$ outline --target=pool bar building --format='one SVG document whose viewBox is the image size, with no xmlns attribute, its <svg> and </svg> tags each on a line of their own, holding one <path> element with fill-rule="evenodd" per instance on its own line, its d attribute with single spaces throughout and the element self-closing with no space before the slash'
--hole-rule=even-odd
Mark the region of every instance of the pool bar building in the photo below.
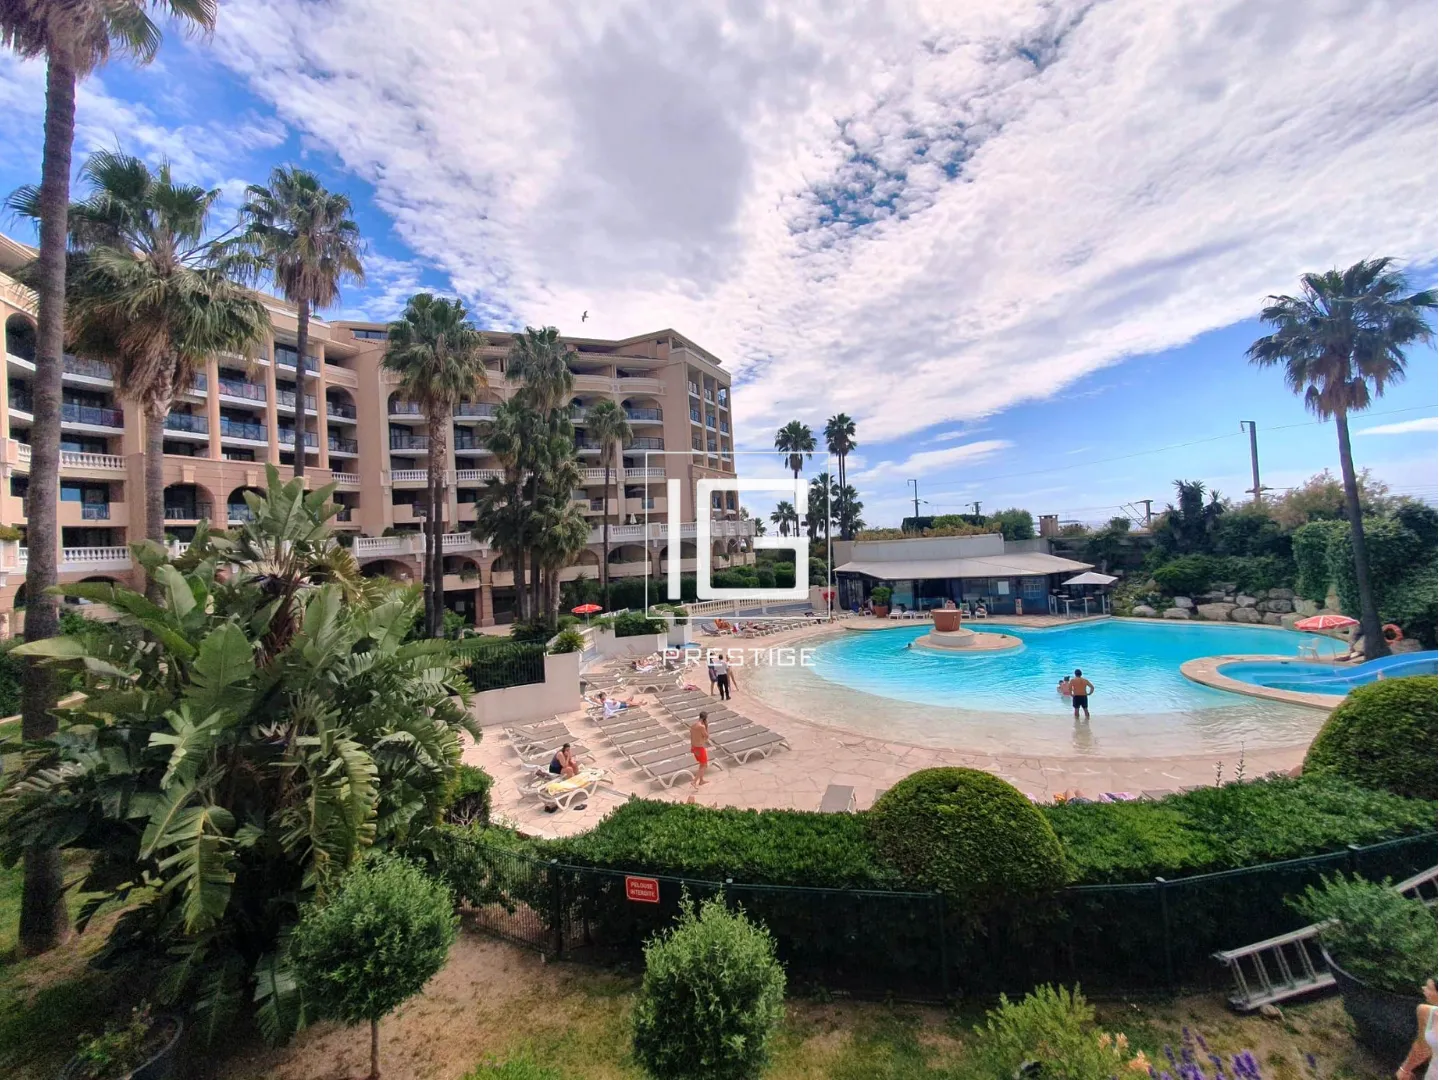
<svg viewBox="0 0 1439 1080">
<path fill-rule="evenodd" d="M 973 607 L 982 603 L 990 614 L 1026 614 L 1065 613 L 1060 581 L 1091 568 L 1089 564 L 1051 555 L 1048 538 L 1007 542 L 999 533 L 957 537 L 932 537 L 875 541 L 834 541 L 834 561 L 839 604 L 846 608 L 860 608 L 876 586 L 885 585 L 892 589 L 891 605 L 909 610 L 926 610 L 944 605 L 946 601 Z"/>
</svg>

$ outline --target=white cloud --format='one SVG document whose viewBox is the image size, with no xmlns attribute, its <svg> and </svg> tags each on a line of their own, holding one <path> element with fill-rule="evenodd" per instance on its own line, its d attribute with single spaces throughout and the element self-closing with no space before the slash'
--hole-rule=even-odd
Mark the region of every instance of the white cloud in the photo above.
<svg viewBox="0 0 1439 1080">
<path fill-rule="evenodd" d="M 1439 432 L 1439 416 L 1429 416 L 1414 419 L 1358 429 L 1354 431 L 1356 435 L 1400 435 L 1418 433 L 1432 433 Z"/>
<path fill-rule="evenodd" d="M 923 451 L 913 454 L 901 461 L 883 461 L 863 471 L 851 474 L 856 481 L 870 483 L 889 478 L 906 478 L 923 476 L 936 470 L 960 464 L 982 461 L 1011 446 L 1008 440 L 991 439 L 977 441 L 943 449 Z"/>
</svg>

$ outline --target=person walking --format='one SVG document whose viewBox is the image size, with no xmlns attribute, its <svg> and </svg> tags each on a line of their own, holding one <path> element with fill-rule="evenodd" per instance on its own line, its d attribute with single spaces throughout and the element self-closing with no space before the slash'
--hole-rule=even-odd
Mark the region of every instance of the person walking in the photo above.
<svg viewBox="0 0 1439 1080">
<path fill-rule="evenodd" d="M 694 789 L 707 782 L 704 778 L 709 762 L 708 750 L 709 736 L 707 721 L 707 711 L 702 710 L 690 728 L 691 751 L 698 765 L 696 774 L 690 785 Z"/>
<path fill-rule="evenodd" d="M 1094 688 L 1093 684 L 1088 679 L 1084 678 L 1081 669 L 1076 668 L 1073 677 L 1070 681 L 1070 691 L 1075 720 L 1079 719 L 1080 710 L 1083 710 L 1085 722 L 1091 718 L 1088 707 L 1088 699 Z"/>
<path fill-rule="evenodd" d="M 709 680 L 709 692 L 711 696 L 715 695 L 718 678 L 718 673 L 716 665 L 716 655 L 711 653 L 707 662 L 707 672 Z"/>
<path fill-rule="evenodd" d="M 720 700 L 725 701 L 730 700 L 731 682 L 731 675 L 729 665 L 723 656 L 715 658 L 714 664 L 715 680 L 719 690 Z"/>
</svg>

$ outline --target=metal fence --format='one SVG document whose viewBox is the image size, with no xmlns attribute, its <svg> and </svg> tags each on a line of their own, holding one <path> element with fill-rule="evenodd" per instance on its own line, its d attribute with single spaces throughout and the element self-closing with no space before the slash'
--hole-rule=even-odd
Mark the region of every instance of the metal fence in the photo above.
<svg viewBox="0 0 1439 1080">
<path fill-rule="evenodd" d="M 672 923 L 685 894 L 697 901 L 718 894 L 767 926 L 794 985 L 913 1000 L 943 1000 L 955 994 L 1022 993 L 1043 982 L 1079 983 L 1091 994 L 1162 992 L 1223 986 L 1227 975 L 1213 953 L 1298 928 L 1305 923 L 1286 901 L 1336 870 L 1398 880 L 1435 864 L 1436 835 L 1426 834 L 1317 856 L 1179 879 L 1130 884 L 1072 887 L 1020 909 L 977 914 L 953 910 L 941 894 L 809 888 L 711 881 L 548 862 L 471 837 L 455 840 L 443 869 L 480 928 L 555 957 L 578 959 L 639 959 L 645 941 Z M 657 883 L 654 902 L 628 897 L 625 879 L 634 875 Z"/>
<path fill-rule="evenodd" d="M 464 673 L 467 680 L 476 692 L 545 682 L 544 657 L 547 651 L 544 643 L 499 642 L 477 646 Z"/>
</svg>

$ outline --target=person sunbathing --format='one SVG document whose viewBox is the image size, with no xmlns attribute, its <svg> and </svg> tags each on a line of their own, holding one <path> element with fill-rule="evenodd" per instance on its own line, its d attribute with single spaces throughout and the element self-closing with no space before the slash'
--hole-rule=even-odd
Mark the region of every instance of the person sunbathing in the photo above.
<svg viewBox="0 0 1439 1080">
<path fill-rule="evenodd" d="M 609 698 L 604 692 L 600 692 L 594 699 L 586 698 L 585 700 L 594 707 L 602 709 L 604 717 L 609 718 L 619 711 L 636 706 L 636 700 L 632 697 L 628 699 Z"/>
</svg>

